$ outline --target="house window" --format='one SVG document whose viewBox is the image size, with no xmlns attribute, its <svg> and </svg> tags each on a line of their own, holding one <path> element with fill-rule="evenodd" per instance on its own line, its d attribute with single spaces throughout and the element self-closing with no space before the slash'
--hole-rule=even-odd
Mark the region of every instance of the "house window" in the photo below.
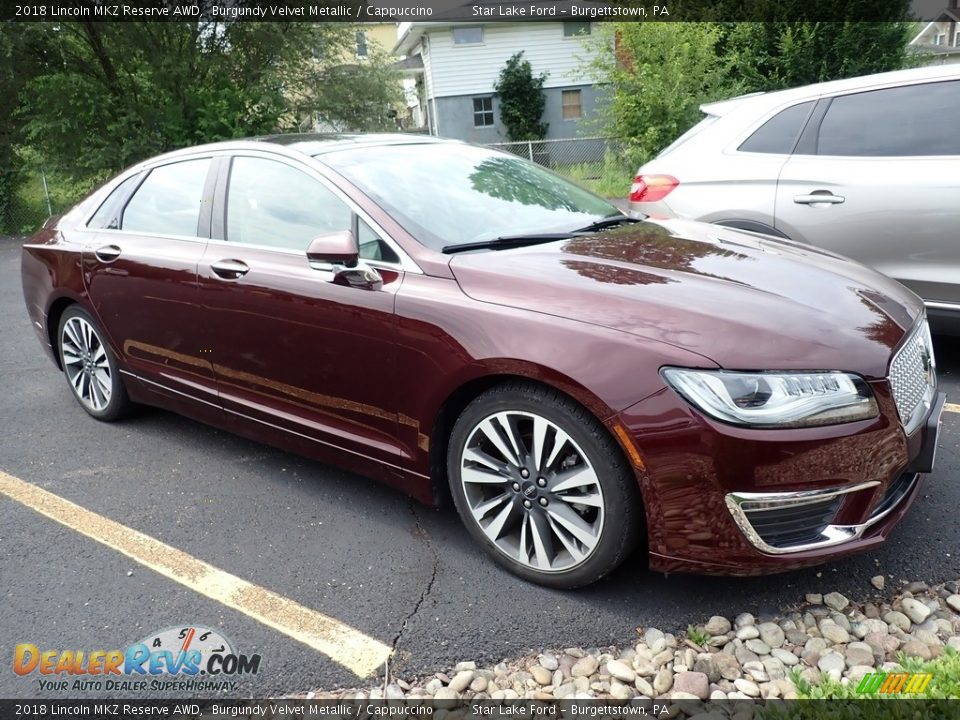
<svg viewBox="0 0 960 720">
<path fill-rule="evenodd" d="M 563 31 L 564 37 L 573 37 L 590 35 L 591 31 L 591 23 L 588 21 L 565 21 L 563 24 Z"/>
<path fill-rule="evenodd" d="M 359 58 L 364 58 L 368 57 L 368 49 L 366 31 L 362 30 L 356 31 L 356 56 Z"/>
<path fill-rule="evenodd" d="M 954 41 L 954 47 L 960 47 L 960 30 L 957 30 L 955 34 Z"/>
<path fill-rule="evenodd" d="M 946 44 L 946 36 L 943 32 L 935 36 L 934 43 L 935 46 L 941 46 Z"/>
<path fill-rule="evenodd" d="M 566 90 L 562 91 L 562 119 L 577 119 L 582 117 L 582 105 L 581 90 Z"/>
<path fill-rule="evenodd" d="M 493 110 L 492 97 L 478 97 L 473 99 L 474 123 L 474 127 L 486 127 L 494 125 L 494 115 Z"/>
<path fill-rule="evenodd" d="M 453 38 L 454 44 L 478 44 L 483 42 L 484 36 L 483 27 L 455 27 L 453 30 Z"/>
</svg>

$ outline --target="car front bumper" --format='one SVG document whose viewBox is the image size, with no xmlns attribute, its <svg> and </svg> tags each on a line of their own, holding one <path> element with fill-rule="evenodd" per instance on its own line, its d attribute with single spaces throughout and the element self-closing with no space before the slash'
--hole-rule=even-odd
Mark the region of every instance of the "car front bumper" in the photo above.
<svg viewBox="0 0 960 720">
<path fill-rule="evenodd" d="M 651 569 L 663 571 L 688 571 L 710 574 L 757 575 L 800 568 L 869 549 L 882 542 L 909 509 L 927 473 L 932 469 L 945 395 L 938 393 L 923 424 L 908 437 L 904 435 L 887 382 L 871 382 L 881 414 L 872 420 L 817 428 L 781 430 L 757 430 L 726 425 L 705 418 L 667 389 L 622 412 L 617 420 L 626 428 L 644 463 L 637 473 L 646 508 Z"/>
</svg>

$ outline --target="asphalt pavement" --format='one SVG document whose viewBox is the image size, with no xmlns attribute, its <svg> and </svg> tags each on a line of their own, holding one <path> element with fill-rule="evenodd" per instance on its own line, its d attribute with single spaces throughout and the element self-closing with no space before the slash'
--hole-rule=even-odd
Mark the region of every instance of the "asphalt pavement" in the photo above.
<svg viewBox="0 0 960 720">
<path fill-rule="evenodd" d="M 605 581 L 583 591 L 561 592 L 530 585 L 501 570 L 476 549 L 451 508 L 429 509 L 372 481 L 239 438 L 160 410 L 147 410 L 120 424 L 102 424 L 88 417 L 74 401 L 62 376 L 43 354 L 31 330 L 20 291 L 18 241 L 0 239 L 0 470 L 167 544 L 209 564 L 341 622 L 396 649 L 391 671 L 408 678 L 449 667 L 463 659 L 492 662 L 544 647 L 597 647 L 631 641 L 640 625 L 675 631 L 712 616 L 749 611 L 762 616 L 801 602 L 805 593 L 837 590 L 860 600 L 877 594 L 868 581 L 878 573 L 892 576 L 885 591 L 892 596 L 902 579 L 936 582 L 960 577 L 960 414 L 945 413 L 937 466 L 910 514 L 880 550 L 809 570 L 753 579 L 710 578 L 650 573 L 638 554 Z M 35 676 L 19 677 L 12 670 L 13 647 L 22 642 L 55 649 L 121 649 L 162 629 L 190 625 L 219 629 L 242 653 L 262 655 L 260 673 L 239 678 L 229 697 L 262 696 L 367 684 L 327 656 L 244 613 L 212 600 L 0 494 L 0 697 L 46 697 Z M 960 397 L 960 343 L 938 338 L 938 366 L 948 402 Z"/>
</svg>

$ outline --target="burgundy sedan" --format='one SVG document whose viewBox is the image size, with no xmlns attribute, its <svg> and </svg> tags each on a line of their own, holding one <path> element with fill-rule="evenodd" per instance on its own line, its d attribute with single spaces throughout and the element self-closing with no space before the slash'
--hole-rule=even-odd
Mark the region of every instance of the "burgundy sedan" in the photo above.
<svg viewBox="0 0 960 720">
<path fill-rule="evenodd" d="M 34 329 L 83 409 L 98 420 L 117 420 L 135 403 L 163 407 L 248 437 L 375 477 L 431 504 L 450 495 L 470 534 L 497 561 L 523 578 L 561 588 L 588 584 L 607 574 L 643 542 L 654 570 L 750 574 L 797 568 L 878 545 L 908 509 L 932 465 L 944 397 L 937 392 L 932 346 L 922 303 L 912 292 L 867 268 L 811 247 L 710 225 L 628 217 L 603 200 L 526 160 L 462 143 L 410 136 L 300 136 L 207 145 L 158 157 L 123 173 L 34 236 L 23 249 L 23 292 Z"/>
</svg>

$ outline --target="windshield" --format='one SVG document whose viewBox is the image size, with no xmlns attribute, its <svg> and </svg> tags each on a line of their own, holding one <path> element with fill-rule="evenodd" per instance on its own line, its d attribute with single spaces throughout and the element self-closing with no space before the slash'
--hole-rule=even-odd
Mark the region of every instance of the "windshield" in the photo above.
<svg viewBox="0 0 960 720">
<path fill-rule="evenodd" d="M 425 245 L 437 250 L 466 243 L 473 243 L 510 235 L 571 231 L 619 212 L 615 206 L 530 161 L 484 148 L 456 143 L 427 143 L 370 147 L 336 151 L 318 156 L 319 160 L 335 169 L 361 188 Z"/>
</svg>

